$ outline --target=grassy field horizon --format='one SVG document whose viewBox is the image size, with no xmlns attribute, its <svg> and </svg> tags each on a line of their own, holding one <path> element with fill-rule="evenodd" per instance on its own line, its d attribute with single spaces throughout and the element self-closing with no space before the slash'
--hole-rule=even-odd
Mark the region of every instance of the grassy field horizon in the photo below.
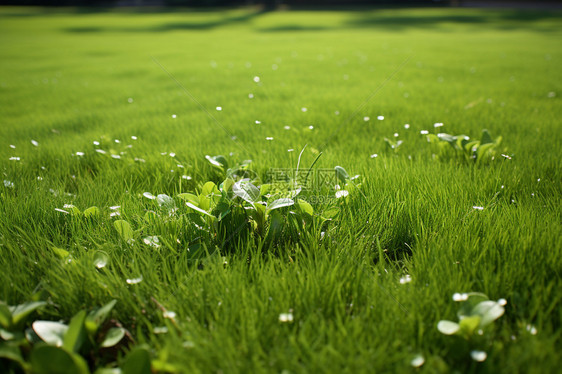
<svg viewBox="0 0 562 374">
<path fill-rule="evenodd" d="M 433 8 L 263 12 L 255 8 L 197 11 L 186 9 L 93 11 L 89 9 L 0 7 L 0 223 L 0 300 L 11 306 L 34 300 L 47 302 L 31 316 L 38 320 L 69 322 L 81 309 L 87 312 L 117 299 L 112 316 L 132 336 L 128 345 L 123 340 L 113 360 L 106 351 L 80 352 L 91 370 L 125 364 L 128 350 L 147 345 L 154 372 L 281 373 L 327 372 L 520 372 L 553 373 L 559 371 L 561 342 L 562 198 L 562 69 L 562 12 Z M 262 193 L 259 203 L 268 207 L 269 219 L 260 224 L 254 204 L 238 197 L 224 221 L 215 217 L 221 204 L 200 212 L 185 203 L 186 193 L 200 194 L 209 180 L 222 190 L 229 173 L 215 160 L 249 169 Z M 316 173 L 342 166 L 350 175 L 337 182 L 344 194 L 333 184 L 301 191 L 314 213 L 299 203 L 274 210 L 263 186 L 272 172 L 313 165 Z M 470 292 L 484 293 L 506 311 L 497 320 L 466 335 L 446 336 L 436 327 L 441 320 L 458 321 L 459 298 Z M 498 144 L 482 155 L 451 147 L 442 133 L 480 140 L 485 129 Z M 270 239 L 276 217 L 286 224 L 296 217 L 298 232 Z M 5 351 L 16 343 L 0 334 L 0 367 L 16 371 Z M 99 208 L 93 219 L 80 213 L 93 206 Z M 246 204 L 238 217 L 246 223 L 238 227 L 234 211 Z M 130 232 L 115 222 L 127 221 Z"/>
</svg>

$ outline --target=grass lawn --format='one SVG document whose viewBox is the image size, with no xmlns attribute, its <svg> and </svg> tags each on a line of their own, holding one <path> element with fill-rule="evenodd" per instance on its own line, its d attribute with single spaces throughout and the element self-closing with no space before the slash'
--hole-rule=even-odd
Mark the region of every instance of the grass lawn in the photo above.
<svg viewBox="0 0 562 374">
<path fill-rule="evenodd" d="M 562 106 L 562 13 L 438 9 L 260 12 L 253 9 L 214 11 L 91 11 L 83 9 L 0 8 L 0 170 L 0 299 L 11 306 L 31 301 L 45 301 L 17 331 L 26 329 L 36 320 L 68 322 L 80 310 L 90 311 L 117 299 L 104 328 L 118 321 L 128 332 L 115 349 L 79 349 L 91 369 L 127 364 L 127 351 L 149 352 L 153 369 L 164 372 L 238 373 L 425 372 L 556 372 L 561 364 L 562 280 Z M 334 183 L 327 188 L 318 181 L 300 194 L 315 210 L 293 236 L 284 231 L 274 239 L 259 234 L 249 202 L 221 222 L 187 206 L 178 194 L 199 192 L 208 180 L 220 185 L 227 172 L 211 164 L 204 156 L 224 155 L 230 166 L 251 159 L 250 168 L 264 183 L 272 169 L 296 168 L 301 149 L 300 167 L 308 168 L 316 159 L 314 176 L 341 166 L 356 180 L 339 182 L 350 194 L 335 199 Z M 442 334 L 436 326 L 440 320 L 458 321 L 459 302 L 453 300 L 454 293 L 482 292 L 491 300 L 506 299 L 502 317 L 463 336 Z M 445 133 L 479 139 L 484 129 L 502 142 L 476 162 L 450 147 L 428 142 L 426 134 Z M 263 228 L 272 231 L 274 219 L 302 221 L 299 204 L 270 211 Z M 0 341 L 0 357 L 15 346 L 5 323 Z M 71 204 L 81 211 L 94 205 L 100 210 L 89 218 L 74 213 Z M 171 195 L 173 202 L 146 198 L 143 193 Z M 9 360 L 0 358 L 0 370 L 16 370 Z"/>
</svg>

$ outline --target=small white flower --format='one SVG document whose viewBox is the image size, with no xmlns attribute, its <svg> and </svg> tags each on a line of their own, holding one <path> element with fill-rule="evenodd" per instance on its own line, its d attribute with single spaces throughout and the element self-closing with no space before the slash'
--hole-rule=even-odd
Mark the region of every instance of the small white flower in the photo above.
<svg viewBox="0 0 562 374">
<path fill-rule="evenodd" d="M 176 313 L 174 311 L 170 311 L 166 310 L 163 313 L 163 317 L 165 318 L 174 319 L 176 317 Z"/>
<path fill-rule="evenodd" d="M 376 118 L 379 120 L 384 120 L 384 116 L 380 115 Z"/>
<path fill-rule="evenodd" d="M 170 151 L 169 156 L 173 158 L 174 157 L 177 155 L 173 152 L 171 152 Z"/>
<path fill-rule="evenodd" d="M 537 334 L 537 330 L 535 326 L 529 324 L 526 326 L 526 330 L 532 335 L 536 335 Z"/>
<path fill-rule="evenodd" d="M 466 293 L 457 293 L 453 294 L 453 299 L 455 302 L 466 301 L 468 298 L 468 294 Z"/>
<path fill-rule="evenodd" d="M 137 140 L 137 136 L 131 136 L 132 141 L 133 140 Z"/>
<path fill-rule="evenodd" d="M 272 137 L 266 137 L 266 140 L 271 141 L 275 138 Z"/>
<path fill-rule="evenodd" d="M 397 133 L 392 134 L 395 136 L 393 137 L 397 137 L 400 135 Z"/>
<path fill-rule="evenodd" d="M 105 150 L 101 149 L 96 149 L 95 151 L 98 153 L 102 154 L 106 154 L 107 152 Z"/>
<path fill-rule="evenodd" d="M 40 146 L 39 145 L 39 143 L 35 140 L 31 140 L 32 145 L 36 147 Z"/>
<path fill-rule="evenodd" d="M 143 279 L 143 277 L 141 274 L 139 277 L 135 278 L 126 279 L 126 283 L 132 285 L 140 283 Z"/>
<path fill-rule="evenodd" d="M 14 188 L 14 186 L 13 182 L 12 182 L 8 180 L 4 180 L 3 182 L 5 187 L 10 188 Z"/>
<path fill-rule="evenodd" d="M 84 156 L 85 153 L 83 152 L 76 152 L 76 156 L 80 156 L 80 157 Z"/>
<path fill-rule="evenodd" d="M 165 326 L 155 326 L 153 329 L 153 333 L 156 334 L 164 334 L 168 333 L 168 328 Z"/>
<path fill-rule="evenodd" d="M 133 103 L 134 99 L 133 101 L 133 98 L 128 98 L 128 102 L 131 103 Z"/>
<path fill-rule="evenodd" d="M 340 190 L 335 193 L 336 198 L 340 198 L 345 197 L 349 195 L 349 192 L 346 190 Z"/>
<path fill-rule="evenodd" d="M 110 217 L 120 216 L 122 214 L 118 211 L 117 211 L 110 213 Z"/>
<path fill-rule="evenodd" d="M 478 362 L 482 362 L 486 360 L 487 358 L 487 353 L 483 351 L 475 350 L 474 350 L 470 352 L 470 354 L 472 359 Z"/>
<path fill-rule="evenodd" d="M 422 130 L 421 129 L 420 134 L 425 135 L 429 134 L 428 130 Z"/>
<path fill-rule="evenodd" d="M 286 130 L 290 130 L 290 126 L 284 126 L 285 131 Z"/>
<path fill-rule="evenodd" d="M 192 178 L 191 176 L 186 175 L 182 175 L 182 179 L 189 180 L 193 179 Z"/>
<path fill-rule="evenodd" d="M 401 277 L 399 281 L 401 285 L 402 284 L 406 284 L 411 282 L 411 280 L 412 280 L 410 275 L 408 274 L 404 275 L 406 276 Z"/>
<path fill-rule="evenodd" d="M 17 147 L 14 145 L 9 145 L 10 148 L 14 149 Z"/>
<path fill-rule="evenodd" d="M 120 159 L 122 157 L 119 155 L 111 155 L 112 158 L 116 159 Z"/>
<path fill-rule="evenodd" d="M 379 155 L 375 153 L 375 154 L 370 155 L 370 158 L 377 158 L 378 156 Z"/>
<path fill-rule="evenodd" d="M 222 107 L 218 106 L 216 108 L 217 111 L 222 111 Z"/>
<path fill-rule="evenodd" d="M 370 120 L 370 117 L 366 116 L 362 119 L 366 122 Z"/>
<path fill-rule="evenodd" d="M 310 129 L 308 130 L 313 130 L 314 129 L 314 125 L 313 127 L 312 125 L 308 127 Z"/>
<path fill-rule="evenodd" d="M 14 156 L 13 156 L 8 159 L 11 161 L 20 161 L 20 157 Z"/>
<path fill-rule="evenodd" d="M 260 78 L 259 76 L 255 76 L 253 79 L 253 80 L 255 83 L 259 83 L 260 82 Z"/>
<path fill-rule="evenodd" d="M 248 95 L 249 99 L 253 99 L 254 98 L 254 94 L 253 93 L 249 93 Z"/>
<path fill-rule="evenodd" d="M 501 306 L 505 306 L 507 304 L 507 300 L 505 298 L 501 298 L 496 302 Z"/>
<path fill-rule="evenodd" d="M 473 206 L 472 208 L 476 210 L 480 210 L 480 211 L 484 210 L 484 207 L 480 206 Z"/>
<path fill-rule="evenodd" d="M 444 124 L 442 123 L 434 123 L 434 128 L 442 127 Z"/>
<path fill-rule="evenodd" d="M 174 120 L 175 118 L 176 120 L 177 116 L 176 114 L 172 114 L 171 116 Z"/>
<path fill-rule="evenodd" d="M 307 112 L 307 108 L 306 107 L 302 107 L 301 110 L 303 112 Z"/>
<path fill-rule="evenodd" d="M 409 129 L 410 128 L 410 124 L 405 124 L 404 127 L 405 129 Z"/>
<path fill-rule="evenodd" d="M 289 323 L 293 322 L 293 314 L 291 313 L 283 313 L 279 314 L 279 322 L 285 323 Z"/>
<path fill-rule="evenodd" d="M 97 146 L 101 145 L 100 144 L 99 141 L 93 141 L 93 144 Z"/>
<path fill-rule="evenodd" d="M 261 124 L 261 121 L 257 120 L 256 119 L 255 124 Z"/>
<path fill-rule="evenodd" d="M 417 368 L 422 366 L 425 362 L 425 358 L 421 354 L 417 354 L 410 362 L 411 366 Z"/>
</svg>

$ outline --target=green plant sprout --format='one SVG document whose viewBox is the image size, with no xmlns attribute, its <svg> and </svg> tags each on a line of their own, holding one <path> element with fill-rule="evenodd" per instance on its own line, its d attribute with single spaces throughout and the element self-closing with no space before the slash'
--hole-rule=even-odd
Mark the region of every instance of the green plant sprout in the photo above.
<svg viewBox="0 0 562 374">
<path fill-rule="evenodd" d="M 426 134 L 428 142 L 437 146 L 439 150 L 438 156 L 442 158 L 447 157 L 448 153 L 447 151 L 448 145 L 452 147 L 457 155 L 459 155 L 467 161 L 473 161 L 477 163 L 481 163 L 488 160 L 493 159 L 502 140 L 501 135 L 495 139 L 492 138 L 488 130 L 484 129 L 480 140 L 473 140 L 469 137 L 465 135 L 460 135 L 454 136 L 446 133 L 430 134 Z"/>
<path fill-rule="evenodd" d="M 457 314 L 459 322 L 447 320 L 442 320 L 437 324 L 437 328 L 442 334 L 458 336 L 472 345 L 481 343 L 478 338 L 484 336 L 485 329 L 504 314 L 506 302 L 504 298 L 497 301 L 489 300 L 486 294 L 473 292 L 471 293 L 454 293 L 453 300 L 461 303 Z M 487 356 L 485 351 L 472 347 L 470 354 L 472 359 L 480 362 L 485 360 Z"/>
</svg>

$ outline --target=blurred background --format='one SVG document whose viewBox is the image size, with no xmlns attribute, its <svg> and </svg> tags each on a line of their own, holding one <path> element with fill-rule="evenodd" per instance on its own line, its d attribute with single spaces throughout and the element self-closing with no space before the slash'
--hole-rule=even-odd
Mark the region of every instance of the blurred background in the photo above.
<svg viewBox="0 0 562 374">
<path fill-rule="evenodd" d="M 262 5 L 265 9 L 316 7 L 377 6 L 431 6 L 498 7 L 529 8 L 562 8 L 562 0 L 543 0 L 539 1 L 525 0 L 466 1 L 460 0 L 0 0 L 0 5 L 28 5 L 51 6 L 99 6 L 103 7 L 142 6 L 173 6 L 206 7 L 247 6 Z"/>
</svg>

